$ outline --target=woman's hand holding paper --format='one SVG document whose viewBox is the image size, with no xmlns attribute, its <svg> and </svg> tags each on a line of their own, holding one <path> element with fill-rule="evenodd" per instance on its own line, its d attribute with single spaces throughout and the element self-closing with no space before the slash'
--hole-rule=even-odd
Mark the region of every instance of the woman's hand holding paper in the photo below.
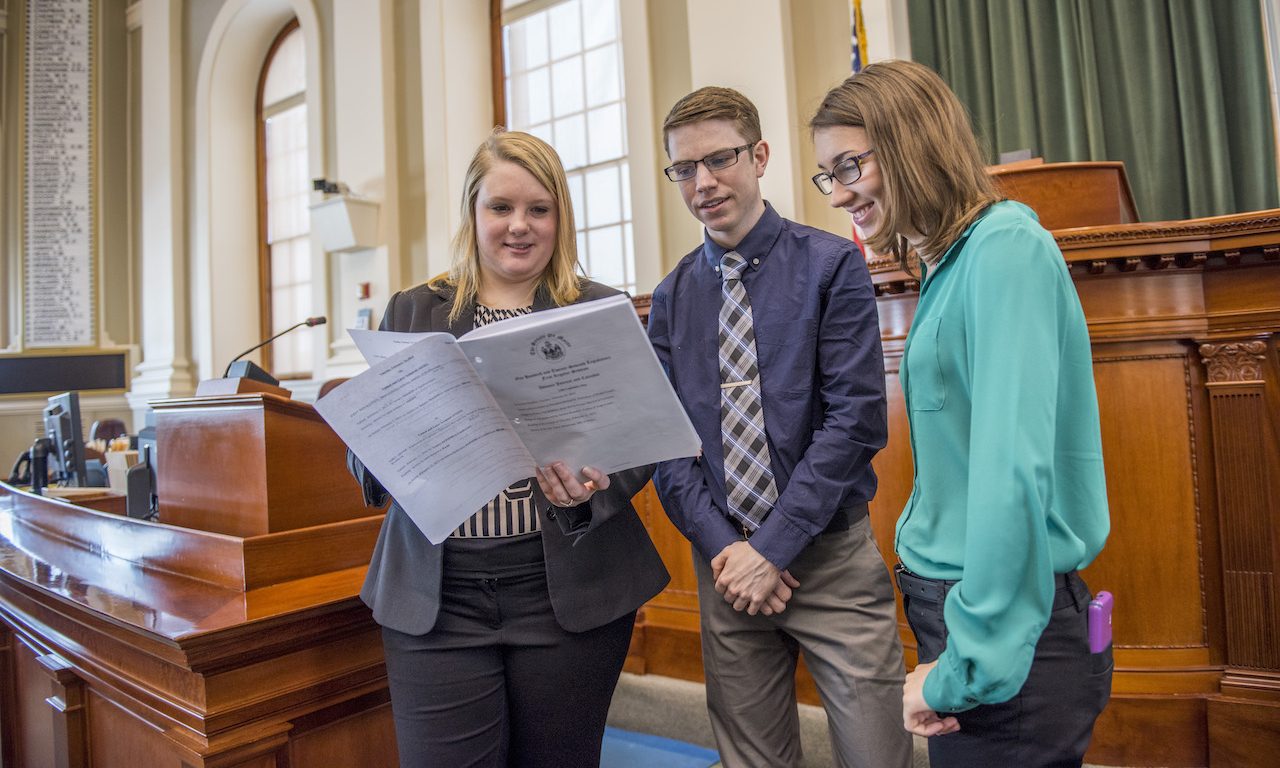
<svg viewBox="0 0 1280 768">
<path fill-rule="evenodd" d="M 547 467 L 538 467 L 536 478 L 543 493 L 553 504 L 562 507 L 571 507 L 586 503 L 595 492 L 607 489 L 611 483 L 608 475 L 592 467 L 588 466 L 582 468 L 582 475 L 589 479 L 585 482 L 580 481 L 564 462 L 558 461 Z"/>
</svg>

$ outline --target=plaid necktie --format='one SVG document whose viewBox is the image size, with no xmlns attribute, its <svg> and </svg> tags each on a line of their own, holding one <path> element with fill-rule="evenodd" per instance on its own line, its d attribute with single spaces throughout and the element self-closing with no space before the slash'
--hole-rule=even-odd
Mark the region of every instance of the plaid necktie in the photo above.
<svg viewBox="0 0 1280 768">
<path fill-rule="evenodd" d="M 722 258 L 722 303 L 719 316 L 719 364 L 721 380 L 721 413 L 726 491 L 730 511 L 750 531 L 757 529 L 774 504 L 778 496 L 771 467 L 766 437 L 750 303 L 740 277 L 747 260 L 735 251 L 729 251 Z"/>
</svg>

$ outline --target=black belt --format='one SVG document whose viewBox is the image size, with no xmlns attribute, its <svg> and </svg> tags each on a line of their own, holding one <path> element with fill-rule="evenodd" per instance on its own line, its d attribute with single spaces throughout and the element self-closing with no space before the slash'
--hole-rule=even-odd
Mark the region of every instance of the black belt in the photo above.
<svg viewBox="0 0 1280 768">
<path fill-rule="evenodd" d="M 821 533 L 837 532 L 847 530 L 867 516 L 869 511 L 867 502 L 857 502 L 845 506 L 835 512 L 827 525 Z M 729 517 L 729 521 L 744 538 L 749 539 L 754 531 L 746 526 L 739 518 Z"/>
<path fill-rule="evenodd" d="M 913 573 L 899 562 L 895 567 L 896 580 L 900 590 L 904 595 L 914 599 L 937 603 L 943 602 L 948 591 L 960 581 L 927 578 Z M 1056 589 L 1053 607 L 1054 611 L 1073 602 L 1087 601 L 1087 589 L 1075 570 L 1069 572 L 1055 574 L 1055 585 Z"/>
</svg>

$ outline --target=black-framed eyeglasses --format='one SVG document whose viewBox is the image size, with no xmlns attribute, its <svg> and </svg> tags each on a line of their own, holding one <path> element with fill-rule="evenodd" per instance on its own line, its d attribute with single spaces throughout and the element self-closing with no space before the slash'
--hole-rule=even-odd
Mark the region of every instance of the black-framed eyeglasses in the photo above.
<svg viewBox="0 0 1280 768">
<path fill-rule="evenodd" d="M 851 185 L 859 180 L 862 174 L 862 161 L 874 153 L 876 149 L 872 148 L 862 153 L 849 157 L 837 164 L 830 173 L 820 172 L 812 177 L 812 181 L 821 193 L 829 196 L 833 190 L 833 179 L 846 186 Z"/>
<path fill-rule="evenodd" d="M 678 162 L 664 169 L 664 173 L 670 181 L 677 182 L 687 180 L 695 176 L 697 163 L 702 163 L 707 169 L 713 173 L 735 165 L 738 161 L 738 156 L 740 152 L 751 149 L 757 141 L 739 146 L 718 150 L 698 160 L 684 161 Z"/>
</svg>

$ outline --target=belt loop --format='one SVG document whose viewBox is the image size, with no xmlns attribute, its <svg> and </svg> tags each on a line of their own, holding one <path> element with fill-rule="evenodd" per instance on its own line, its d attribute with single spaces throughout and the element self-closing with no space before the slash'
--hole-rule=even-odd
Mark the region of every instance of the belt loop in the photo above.
<svg viewBox="0 0 1280 768">
<path fill-rule="evenodd" d="M 1063 575 L 1066 582 L 1066 586 L 1071 595 L 1074 606 L 1077 612 L 1087 609 L 1088 599 L 1088 590 L 1082 579 L 1078 575 L 1077 571 L 1073 570 Z"/>
</svg>

